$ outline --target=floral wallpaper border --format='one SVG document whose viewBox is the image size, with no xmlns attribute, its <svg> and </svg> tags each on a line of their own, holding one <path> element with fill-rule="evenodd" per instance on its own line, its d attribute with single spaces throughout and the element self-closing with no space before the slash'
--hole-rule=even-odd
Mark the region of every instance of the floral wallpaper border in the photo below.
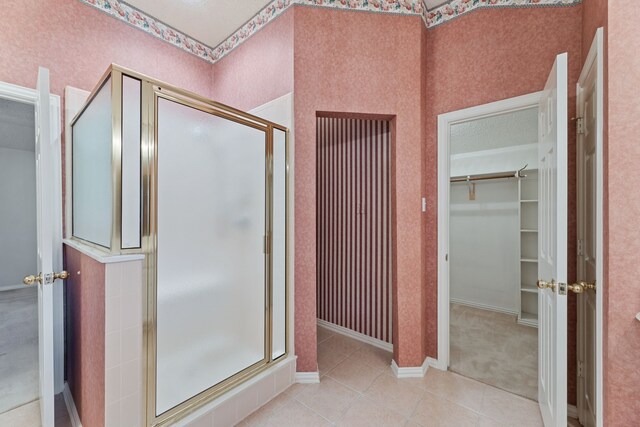
<svg viewBox="0 0 640 427">
<path fill-rule="evenodd" d="M 426 12 L 425 22 L 428 28 L 432 28 L 478 8 L 497 7 L 524 7 L 555 6 L 569 6 L 579 4 L 583 0 L 451 0 L 444 4 Z"/>
<path fill-rule="evenodd" d="M 81 2 L 94 7 L 118 19 L 151 35 L 169 43 L 178 48 L 193 54 L 209 62 L 213 63 L 218 59 L 214 55 L 214 49 L 202 43 L 171 27 L 135 8 L 119 0 L 80 0 Z"/>
<path fill-rule="evenodd" d="M 364 11 L 378 13 L 389 13 L 421 16 L 427 28 L 434 27 L 478 8 L 500 7 L 570 6 L 581 3 L 582 0 L 451 0 L 440 6 L 428 11 L 422 0 L 274 0 L 265 7 L 217 47 L 211 47 L 169 26 L 120 0 L 79 0 L 147 33 L 211 63 L 217 62 L 269 23 L 282 14 L 292 5 L 296 5 Z"/>
</svg>

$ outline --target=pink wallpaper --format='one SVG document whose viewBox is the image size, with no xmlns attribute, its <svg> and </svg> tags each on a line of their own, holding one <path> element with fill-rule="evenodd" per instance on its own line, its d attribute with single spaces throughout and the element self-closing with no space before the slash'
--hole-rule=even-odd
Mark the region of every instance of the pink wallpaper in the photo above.
<svg viewBox="0 0 640 427">
<path fill-rule="evenodd" d="M 317 318 L 377 339 L 391 343 L 391 239 L 389 162 L 390 132 L 390 122 L 385 120 L 319 116 L 317 120 L 317 172 Z"/>
<path fill-rule="evenodd" d="M 443 113 L 542 90 L 556 54 L 569 52 L 569 118 L 575 116 L 575 86 L 581 67 L 581 55 L 582 13 L 581 6 L 574 7 L 489 10 L 476 11 L 428 31 L 427 38 L 427 118 L 426 173 L 423 179 L 430 191 L 425 191 L 429 206 L 437 206 L 437 165 L 437 115 Z M 437 356 L 437 324 L 436 243 L 437 239 L 436 208 L 427 213 L 429 223 L 425 240 L 430 243 L 425 260 L 427 272 L 427 313 L 428 333 L 424 336 L 429 356 Z M 575 403 L 576 386 L 576 299 L 573 295 L 569 300 L 568 334 L 569 338 L 569 403 Z M 569 280 L 576 280 L 576 215 L 570 215 L 568 240 Z M 569 122 L 569 194 L 575 195 L 575 127 Z M 568 212 L 575 213 L 576 197 L 571 195 L 568 205 Z"/>
<path fill-rule="evenodd" d="M 12 2 L 4 2 L 2 6 L 0 41 L 0 80 L 28 87 L 35 87 L 38 65 L 50 68 L 52 92 L 62 96 L 64 87 L 69 85 L 91 91 L 108 66 L 113 62 L 207 96 L 212 96 L 212 65 L 134 28 L 76 0 L 46 0 L 46 7 L 41 0 L 21 0 Z"/>
<path fill-rule="evenodd" d="M 293 23 L 294 13 L 290 10 L 271 22 L 264 28 L 214 65 L 213 95 L 215 100 L 245 110 L 250 110 L 290 92 L 293 90 Z"/>
<path fill-rule="evenodd" d="M 65 281 L 66 303 L 66 377 L 83 426 L 104 427 L 105 415 L 105 278 L 105 266 L 72 248 L 65 246 L 65 259 L 66 269 L 70 274 L 69 279 Z"/>
<path fill-rule="evenodd" d="M 295 237 L 296 251 L 296 347 L 300 372 L 317 370 L 315 337 L 316 275 L 316 111 L 395 115 L 392 128 L 391 165 L 392 209 L 394 280 L 394 324 L 393 337 L 396 361 L 402 366 L 419 366 L 423 362 L 421 318 L 422 303 L 421 266 L 422 261 L 420 227 L 421 166 L 423 127 L 423 117 L 420 113 L 422 60 L 420 44 L 412 41 L 420 39 L 423 23 L 419 17 L 403 17 L 303 7 L 295 7 L 294 74 L 295 133 L 296 155 L 295 173 L 296 211 Z"/>
<path fill-rule="evenodd" d="M 582 59 L 581 63 L 583 63 L 588 53 L 595 35 L 595 31 L 600 27 L 606 27 L 608 10 L 608 0 L 583 0 L 582 29 Z M 606 31 L 605 33 L 605 40 L 606 38 Z"/>
<path fill-rule="evenodd" d="M 620 426 L 637 426 L 640 422 L 640 323 L 634 317 L 640 311 L 640 294 L 638 253 L 640 249 L 640 228 L 637 223 L 640 216 L 640 202 L 633 177 L 640 161 L 640 147 L 638 143 L 640 132 L 640 98 L 637 91 L 640 86 L 640 14 L 630 12 L 638 3 L 634 0 L 609 1 L 607 14 L 608 48 L 608 145 L 605 160 L 607 169 L 605 181 L 605 225 L 608 217 L 608 228 L 605 232 L 605 335 L 604 358 L 605 392 L 604 407 L 605 425 Z"/>
</svg>

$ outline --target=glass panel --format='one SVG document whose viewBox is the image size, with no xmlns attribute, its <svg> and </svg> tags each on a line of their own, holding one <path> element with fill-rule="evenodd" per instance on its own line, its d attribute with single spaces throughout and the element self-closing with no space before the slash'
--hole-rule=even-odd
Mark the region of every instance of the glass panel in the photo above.
<svg viewBox="0 0 640 427">
<path fill-rule="evenodd" d="M 141 243 L 140 227 L 141 215 L 140 180 L 141 154 L 140 146 L 141 140 L 141 81 L 123 75 L 122 91 L 122 225 L 121 236 L 122 240 L 121 248 L 139 248 Z"/>
<path fill-rule="evenodd" d="M 112 116 L 111 93 L 111 79 L 109 78 L 73 126 L 72 168 L 73 194 L 73 235 L 80 238 L 105 247 L 110 248 L 112 229 Z"/>
<path fill-rule="evenodd" d="M 0 421 L 0 425 L 16 425 L 20 423 L 14 417 L 1 415 L 7 411 L 38 399 L 39 392 L 38 369 L 38 287 L 27 287 L 22 284 L 22 277 L 31 274 L 37 274 L 35 136 L 34 105 L 0 99 L 0 215 Z"/>
<path fill-rule="evenodd" d="M 286 133 L 280 130 L 274 129 L 274 144 L 273 156 L 274 160 L 273 185 L 273 338 L 272 356 L 275 360 L 286 352 L 286 283 L 285 279 L 286 275 L 285 231 L 286 193 L 285 183 L 286 177 Z"/>
<path fill-rule="evenodd" d="M 158 415 L 258 362 L 265 360 L 265 269 L 263 239 L 265 232 L 265 133 L 165 99 L 159 99 L 157 117 L 157 183 L 157 359 L 156 406 Z"/>
</svg>

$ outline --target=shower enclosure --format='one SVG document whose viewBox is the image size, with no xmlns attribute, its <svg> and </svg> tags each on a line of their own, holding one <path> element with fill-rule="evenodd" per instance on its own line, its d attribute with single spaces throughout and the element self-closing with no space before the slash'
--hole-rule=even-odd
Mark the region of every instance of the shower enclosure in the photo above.
<svg viewBox="0 0 640 427">
<path fill-rule="evenodd" d="M 146 296 L 143 347 L 145 352 L 146 426 L 168 424 L 278 362 L 287 356 L 287 249 L 286 238 L 288 130 L 282 126 L 112 64 L 72 123 L 72 239 L 110 254 L 145 253 Z"/>
</svg>

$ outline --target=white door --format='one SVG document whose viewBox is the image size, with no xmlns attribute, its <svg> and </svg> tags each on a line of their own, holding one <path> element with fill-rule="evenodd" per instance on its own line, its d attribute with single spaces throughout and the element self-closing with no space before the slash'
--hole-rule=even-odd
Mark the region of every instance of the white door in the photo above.
<svg viewBox="0 0 640 427">
<path fill-rule="evenodd" d="M 540 288 L 538 301 L 539 317 L 539 330 L 538 397 L 541 413 L 546 427 L 567 426 L 567 302 L 566 290 L 567 270 L 567 115 L 568 93 L 567 54 L 563 53 L 557 56 L 541 97 L 539 108 L 539 195 L 538 284 Z"/>
<path fill-rule="evenodd" d="M 597 33 L 586 61 L 577 86 L 577 108 L 579 120 L 578 124 L 577 169 L 578 211 L 577 219 L 578 239 L 578 275 L 580 290 L 578 297 L 578 413 L 581 423 L 586 427 L 594 427 L 602 424 L 600 407 L 601 403 L 600 391 L 602 380 L 600 374 L 601 349 L 602 319 L 601 311 L 602 295 L 602 212 L 603 92 L 603 32 L 601 28 Z"/>
<path fill-rule="evenodd" d="M 38 284 L 39 366 L 41 420 L 43 427 L 52 427 L 54 423 L 54 373 L 53 290 L 53 243 L 54 193 L 53 153 L 51 135 L 49 76 L 49 69 L 39 68 L 37 84 L 36 119 L 36 162 L 37 220 L 38 270 L 40 274 L 40 279 Z"/>
</svg>

